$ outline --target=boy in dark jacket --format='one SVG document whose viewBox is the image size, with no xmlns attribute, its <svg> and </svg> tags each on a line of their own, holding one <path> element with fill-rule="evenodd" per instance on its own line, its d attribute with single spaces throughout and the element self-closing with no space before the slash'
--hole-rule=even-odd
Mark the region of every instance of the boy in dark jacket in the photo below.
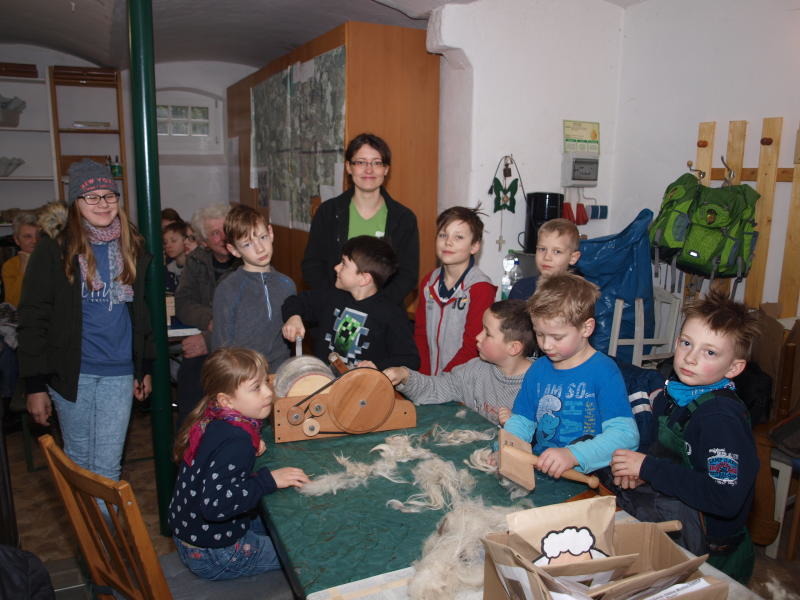
<svg viewBox="0 0 800 600">
<path fill-rule="evenodd" d="M 645 454 L 626 450 L 616 450 L 611 465 L 620 505 L 635 516 L 648 521 L 678 519 L 684 523 L 679 543 L 696 554 L 710 553 L 709 563 L 743 583 L 750 578 L 754 561 L 753 547 L 746 525 L 754 493 L 754 485 L 759 465 L 747 410 L 737 395 L 732 380 L 745 368 L 753 339 L 758 331 L 756 318 L 744 305 L 734 302 L 721 293 L 713 291 L 706 297 L 685 306 L 685 320 L 676 344 L 674 363 L 675 377 L 667 381 L 665 390 L 656 398 L 653 409 L 658 425 L 657 439 Z"/>
<path fill-rule="evenodd" d="M 385 297 L 381 290 L 397 268 L 395 253 L 386 241 L 370 236 L 357 236 L 347 241 L 343 247 L 341 261 L 334 269 L 336 273 L 335 289 L 312 290 L 288 298 L 283 306 L 283 335 L 289 342 L 305 336 L 305 321 L 314 325 L 314 354 L 325 362 L 331 351 L 336 351 L 349 365 L 368 360 L 379 369 L 395 366 L 405 366 L 416 370 L 419 366 L 419 359 L 409 320 L 401 307 Z"/>
</svg>

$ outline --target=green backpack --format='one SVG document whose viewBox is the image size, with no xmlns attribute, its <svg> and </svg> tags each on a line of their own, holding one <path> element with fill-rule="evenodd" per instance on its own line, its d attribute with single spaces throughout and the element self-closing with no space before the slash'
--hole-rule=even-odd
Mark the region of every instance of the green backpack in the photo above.
<svg viewBox="0 0 800 600">
<path fill-rule="evenodd" d="M 720 277 L 736 277 L 739 282 L 750 269 L 757 239 L 755 216 L 756 201 L 761 196 L 747 184 L 715 188 L 703 186 L 694 175 L 687 173 L 668 186 L 658 215 L 650 227 L 650 238 L 656 261 L 670 262 L 682 271 L 713 279 Z"/>
<path fill-rule="evenodd" d="M 682 249 L 690 226 L 690 216 L 695 199 L 700 192 L 701 185 L 696 177 L 690 173 L 685 173 L 666 188 L 659 213 L 650 226 L 649 231 L 650 244 L 653 249 L 656 265 L 660 261 L 670 263 L 675 259 Z"/>
</svg>

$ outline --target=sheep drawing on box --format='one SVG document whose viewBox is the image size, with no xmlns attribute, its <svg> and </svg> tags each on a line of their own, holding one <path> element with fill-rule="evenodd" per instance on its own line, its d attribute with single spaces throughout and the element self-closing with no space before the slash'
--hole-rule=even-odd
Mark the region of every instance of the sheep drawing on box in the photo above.
<svg viewBox="0 0 800 600">
<path fill-rule="evenodd" d="M 542 540 L 542 556 L 533 563 L 538 566 L 552 566 L 577 562 L 599 558 L 607 558 L 606 554 L 595 547 L 595 538 L 590 529 L 586 528 L 567 527 L 561 530 L 549 532 Z"/>
</svg>

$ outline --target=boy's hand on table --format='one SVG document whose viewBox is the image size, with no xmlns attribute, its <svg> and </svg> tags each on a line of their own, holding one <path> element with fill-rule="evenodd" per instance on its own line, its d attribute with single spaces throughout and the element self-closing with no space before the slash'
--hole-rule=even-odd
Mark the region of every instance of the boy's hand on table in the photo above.
<svg viewBox="0 0 800 600">
<path fill-rule="evenodd" d="M 498 421 L 501 426 L 505 424 L 512 415 L 512 411 L 505 407 L 501 407 L 498 412 Z"/>
<path fill-rule="evenodd" d="M 395 386 L 405 383 L 409 376 L 409 370 L 405 367 L 401 366 L 399 367 L 390 367 L 383 370 L 383 373 L 388 377 L 394 387 Z"/>
<path fill-rule="evenodd" d="M 641 467 L 646 456 L 645 454 L 624 449 L 619 449 L 613 452 L 611 463 L 611 470 L 614 477 L 630 477 L 639 478 Z"/>
<path fill-rule="evenodd" d="M 547 448 L 539 457 L 536 468 L 551 477 L 558 478 L 567 470 L 572 468 L 578 465 L 578 461 L 569 449 L 565 448 Z"/>
<path fill-rule="evenodd" d="M 309 479 L 302 469 L 291 467 L 286 467 L 270 471 L 276 483 L 278 488 L 296 487 L 300 487 L 309 482 Z"/>
<path fill-rule="evenodd" d="M 305 328 L 299 315 L 293 315 L 285 322 L 282 328 L 282 333 L 285 339 L 291 342 L 295 342 L 297 338 L 305 338 Z"/>
</svg>

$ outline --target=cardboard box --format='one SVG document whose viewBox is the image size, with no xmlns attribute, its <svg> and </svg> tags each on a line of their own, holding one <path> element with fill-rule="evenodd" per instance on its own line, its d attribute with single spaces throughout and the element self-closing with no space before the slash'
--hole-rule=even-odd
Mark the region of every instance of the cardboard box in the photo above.
<svg viewBox="0 0 800 600">
<path fill-rule="evenodd" d="M 772 395 L 772 420 L 780 419 L 800 408 L 800 349 L 795 350 L 794 358 L 790 363 L 787 347 L 790 343 L 800 347 L 800 320 L 777 319 L 779 308 L 776 304 L 764 303 L 758 313 L 759 321 L 762 331 L 760 336 L 754 341 L 751 358 L 773 380 Z"/>
<path fill-rule="evenodd" d="M 613 539 L 616 558 L 626 558 L 622 555 L 636 555 L 619 579 L 584 591 L 561 578 L 556 578 L 544 568 L 532 564 L 541 555 L 531 545 L 514 533 L 490 534 L 484 541 L 486 552 L 484 572 L 484 600 L 505 600 L 509 598 L 524 600 L 552 600 L 552 592 L 565 593 L 580 599 L 597 598 L 604 600 L 620 600 L 631 597 L 650 587 L 666 588 L 678 582 L 703 577 L 698 569 L 707 556 L 689 558 L 656 523 L 616 523 Z M 686 599 L 719 600 L 727 599 L 728 583 L 720 583 L 686 595 Z M 572 563 L 572 568 L 610 559 L 596 559 L 581 563 Z"/>
</svg>

